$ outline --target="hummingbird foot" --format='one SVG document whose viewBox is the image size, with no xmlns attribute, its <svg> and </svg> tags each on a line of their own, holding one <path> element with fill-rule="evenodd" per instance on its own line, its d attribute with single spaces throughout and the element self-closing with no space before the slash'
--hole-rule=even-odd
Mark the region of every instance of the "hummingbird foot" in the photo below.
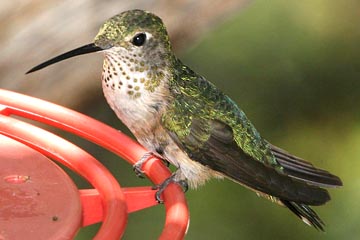
<svg viewBox="0 0 360 240">
<path fill-rule="evenodd" d="M 145 172 L 142 169 L 143 164 L 149 159 L 149 157 L 153 155 L 153 153 L 152 152 L 148 152 L 146 153 L 133 165 L 133 169 L 137 177 L 141 178 L 145 178 L 144 176 Z"/>
<path fill-rule="evenodd" d="M 186 180 L 182 179 L 178 179 L 177 175 L 177 171 L 170 176 L 170 177 L 166 179 L 160 184 L 153 187 L 153 189 L 157 189 L 158 190 L 155 194 L 155 197 L 158 203 L 162 203 L 164 202 L 162 198 L 161 199 L 161 195 L 170 183 L 175 183 L 181 186 L 184 192 L 186 192 L 188 189 L 188 184 Z"/>
<path fill-rule="evenodd" d="M 151 156 L 155 156 L 161 159 L 164 164 L 168 167 L 170 166 L 170 162 L 164 159 L 159 157 L 152 152 L 147 152 L 133 165 L 133 170 L 135 173 L 137 177 L 141 178 L 145 178 L 144 176 L 145 172 L 142 170 L 142 166 Z"/>
</svg>

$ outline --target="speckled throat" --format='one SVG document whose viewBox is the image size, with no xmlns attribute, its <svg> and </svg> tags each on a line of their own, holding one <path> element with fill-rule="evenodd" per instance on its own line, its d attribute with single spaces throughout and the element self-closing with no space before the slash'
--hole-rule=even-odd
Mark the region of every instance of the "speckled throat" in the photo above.
<svg viewBox="0 0 360 240">
<path fill-rule="evenodd" d="M 139 51 L 139 49 L 132 49 L 132 51 L 128 49 L 124 49 L 121 47 L 113 47 L 111 50 L 105 51 L 105 56 L 102 75 L 103 87 L 111 89 L 113 91 L 117 91 L 129 96 L 132 100 L 140 97 L 144 91 L 154 92 L 155 90 L 169 73 L 167 69 L 167 58 L 164 53 L 160 52 L 150 55 L 146 53 Z"/>
<path fill-rule="evenodd" d="M 149 86 L 152 78 L 152 74 L 148 65 L 145 68 L 145 62 L 138 59 L 142 57 L 135 54 L 128 56 L 123 56 L 115 57 L 111 54 L 106 54 L 105 56 L 102 75 L 103 87 L 109 89 L 108 91 L 116 91 L 132 98 L 137 98 L 141 97 L 141 93 L 146 90 L 145 85 Z M 159 80 L 156 79 L 152 81 L 152 85 L 156 88 L 159 84 Z"/>
<path fill-rule="evenodd" d="M 105 56 L 102 75 L 102 83 L 104 94 L 110 106 L 121 120 L 132 130 L 140 122 L 153 118 L 158 113 L 154 110 L 154 106 L 158 109 L 162 106 L 166 104 L 166 100 L 169 96 L 167 84 L 171 74 L 169 67 L 169 59 L 166 55 L 165 51 L 157 50 L 159 51 L 147 51 L 147 49 L 114 47 L 105 51 Z M 151 47 L 151 38 L 150 36 L 148 46 Z"/>
</svg>

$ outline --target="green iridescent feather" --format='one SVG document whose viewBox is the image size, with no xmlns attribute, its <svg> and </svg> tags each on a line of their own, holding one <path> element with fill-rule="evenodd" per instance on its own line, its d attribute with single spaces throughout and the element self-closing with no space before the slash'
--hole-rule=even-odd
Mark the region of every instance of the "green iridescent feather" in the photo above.
<svg viewBox="0 0 360 240">
<path fill-rule="evenodd" d="M 246 186 L 258 192 L 262 195 L 277 202 L 282 200 L 300 202 L 312 205 L 321 205 L 330 199 L 328 192 L 319 186 L 325 185 L 338 184 L 338 178 L 325 171 L 317 169 L 300 159 L 286 160 L 287 153 L 276 148 L 263 139 L 245 115 L 232 100 L 219 90 L 212 84 L 175 59 L 174 64 L 173 78 L 169 81 L 169 88 L 172 92 L 173 98 L 162 118 L 162 124 L 179 147 L 185 151 L 191 159 L 205 165 L 229 178 Z M 291 169 L 293 176 L 288 175 Z M 282 164 L 278 163 L 278 159 L 282 160 Z M 317 177 L 315 182 L 314 175 Z"/>
<path fill-rule="evenodd" d="M 176 97 L 167 111 L 163 118 L 164 125 L 168 130 L 176 133 L 181 140 L 189 134 L 192 119 L 202 120 L 204 124 L 209 120 L 217 120 L 231 127 L 234 135 L 234 139 L 240 148 L 246 153 L 257 160 L 273 167 L 281 172 L 281 167 L 277 162 L 275 158 L 271 153 L 269 145 L 260 135 L 252 124 L 248 119 L 245 114 L 231 99 L 218 89 L 211 83 L 197 74 L 177 60 L 176 64 L 181 66 L 174 67 L 174 77 L 169 84 L 171 90 Z"/>
</svg>

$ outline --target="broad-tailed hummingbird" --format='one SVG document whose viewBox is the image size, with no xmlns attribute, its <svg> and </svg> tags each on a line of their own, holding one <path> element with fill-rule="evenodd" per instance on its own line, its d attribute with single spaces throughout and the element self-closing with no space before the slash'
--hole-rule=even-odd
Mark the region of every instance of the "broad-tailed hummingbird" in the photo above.
<svg viewBox="0 0 360 240">
<path fill-rule="evenodd" d="M 94 42 L 61 55 L 34 67 L 28 73 L 74 56 L 101 51 L 105 56 L 102 75 L 102 87 L 107 101 L 118 117 L 131 131 L 140 143 L 152 153 L 173 164 L 177 169 L 170 178 L 160 185 L 157 196 L 160 201 L 160 194 L 170 182 L 188 183 L 192 189 L 203 184 L 211 177 L 221 178 L 226 177 L 250 189 L 274 202 L 287 207 L 306 223 L 323 231 L 323 223 L 318 216 L 308 205 L 322 205 L 331 199 L 324 187 L 336 187 L 342 185 L 342 180 L 326 171 L 316 168 L 311 164 L 271 144 L 262 137 L 235 102 L 204 78 L 182 63 L 173 53 L 166 29 L 161 19 L 152 13 L 140 10 L 131 10 L 119 14 L 106 21 L 95 38 Z M 139 172 L 144 157 L 136 166 Z"/>
</svg>

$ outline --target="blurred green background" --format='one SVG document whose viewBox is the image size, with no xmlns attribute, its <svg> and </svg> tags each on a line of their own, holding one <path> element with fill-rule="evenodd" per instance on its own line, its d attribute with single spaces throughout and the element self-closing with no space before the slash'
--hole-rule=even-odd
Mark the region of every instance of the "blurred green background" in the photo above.
<svg viewBox="0 0 360 240">
<path fill-rule="evenodd" d="M 339 189 L 329 189 L 333 200 L 324 206 L 315 208 L 326 224 L 326 233 L 322 233 L 305 225 L 286 209 L 273 204 L 242 187 L 227 180 L 213 180 L 197 190 L 191 190 L 186 193 L 191 217 L 190 226 L 186 239 L 358 239 L 360 235 L 359 223 L 360 219 L 360 112 L 359 108 L 360 98 L 360 2 L 355 0 L 341 1 L 314 0 L 292 1 L 276 0 L 270 1 L 254 1 L 204 37 L 196 44 L 178 53 L 183 62 L 215 84 L 237 102 L 265 138 L 274 144 L 287 150 L 341 177 L 345 186 Z M 130 215 L 124 239 L 155 239 L 161 232 L 164 221 L 164 206 L 159 206 Z M 111 154 L 105 156 L 102 150 L 78 139 L 79 144 L 104 163 L 119 180 L 122 186 L 139 186 L 152 184 L 147 180 L 137 179 L 128 164 Z M 116 118 L 106 104 L 104 98 L 95 98 L 83 112 L 130 134 Z M 91 239 L 99 225 L 83 228 L 75 239 Z M 87 187 L 86 183 L 80 181 L 78 186 Z"/>
</svg>

